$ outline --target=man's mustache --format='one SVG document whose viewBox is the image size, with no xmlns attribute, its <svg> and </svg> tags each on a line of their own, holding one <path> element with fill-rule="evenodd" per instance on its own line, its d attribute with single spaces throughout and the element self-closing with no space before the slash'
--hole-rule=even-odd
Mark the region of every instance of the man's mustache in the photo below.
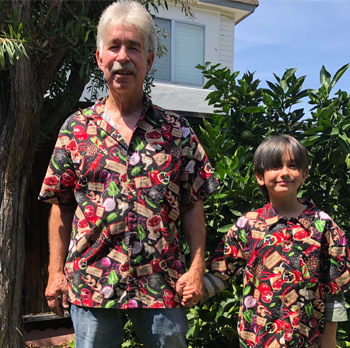
<svg viewBox="0 0 350 348">
<path fill-rule="evenodd" d="M 114 62 L 111 69 L 111 73 L 124 72 L 135 74 L 137 73 L 137 71 L 133 63 L 129 61 L 124 63 L 121 63 L 117 61 L 114 61 Z"/>
</svg>

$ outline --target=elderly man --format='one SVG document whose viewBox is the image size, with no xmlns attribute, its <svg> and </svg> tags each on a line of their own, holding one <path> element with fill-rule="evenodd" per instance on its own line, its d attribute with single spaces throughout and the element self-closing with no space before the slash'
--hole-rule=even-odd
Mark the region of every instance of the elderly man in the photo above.
<svg viewBox="0 0 350 348">
<path fill-rule="evenodd" d="M 153 62 L 156 49 L 156 31 L 151 16 L 137 1 L 122 1 L 111 4 L 103 13 L 98 26 L 96 58 L 109 86 L 109 96 L 96 102 L 92 107 L 73 113 L 61 128 L 40 194 L 40 199 L 53 204 L 49 224 L 50 257 L 48 282 L 46 296 L 50 309 L 60 316 L 70 301 L 77 348 L 121 347 L 127 313 L 145 347 L 186 347 L 185 336 L 188 326 L 185 310 L 177 301 L 175 287 L 180 277 L 197 291 L 189 307 L 201 299 L 204 265 L 205 225 L 202 198 L 216 190 L 218 185 L 204 151 L 185 119 L 154 105 L 143 91 L 144 79 Z M 191 265 L 186 274 L 182 246 L 184 235 L 190 247 Z"/>
</svg>

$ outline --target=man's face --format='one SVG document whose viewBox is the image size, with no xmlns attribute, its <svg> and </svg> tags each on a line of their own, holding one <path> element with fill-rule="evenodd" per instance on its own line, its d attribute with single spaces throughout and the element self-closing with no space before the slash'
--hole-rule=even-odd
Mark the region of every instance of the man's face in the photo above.
<svg viewBox="0 0 350 348">
<path fill-rule="evenodd" d="M 146 54 L 144 48 L 144 41 L 142 36 L 138 31 L 135 26 L 126 26 L 122 24 L 107 27 L 105 32 L 104 43 L 102 53 L 98 49 L 96 54 L 98 65 L 104 74 L 111 93 L 123 94 L 126 93 L 143 93 L 143 83 L 148 70 L 151 68 L 154 58 L 154 52 Z"/>
</svg>

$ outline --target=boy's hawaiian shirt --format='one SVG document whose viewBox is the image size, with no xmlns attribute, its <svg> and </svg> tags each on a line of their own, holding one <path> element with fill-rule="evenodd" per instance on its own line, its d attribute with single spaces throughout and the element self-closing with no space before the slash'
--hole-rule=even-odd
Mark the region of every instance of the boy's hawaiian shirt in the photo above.
<svg viewBox="0 0 350 348">
<path fill-rule="evenodd" d="M 69 297 L 72 304 L 90 307 L 117 308 L 173 308 L 177 306 L 175 299 L 175 283 L 185 269 L 184 258 L 181 248 L 183 241 L 180 226 L 180 205 L 190 205 L 216 190 L 218 185 L 207 157 L 196 136 L 185 119 L 153 105 L 149 99 L 145 98 L 144 111 L 137 123 L 129 147 L 118 132 L 103 119 L 106 100 L 99 101 L 92 107 L 76 112 L 68 118 L 62 127 L 38 198 L 50 203 L 65 205 L 77 205 L 72 225 L 71 240 L 65 267 L 65 272 L 69 282 Z"/>
<path fill-rule="evenodd" d="M 277 215 L 270 203 L 262 208 L 244 215 L 228 232 L 214 253 L 210 261 L 211 272 L 225 280 L 236 274 L 240 266 L 244 267 L 243 280 L 243 294 L 238 323 L 238 329 L 241 347 L 259 347 L 268 348 L 291 347 L 319 347 L 319 340 L 324 328 L 325 295 L 342 293 L 350 288 L 350 254 L 344 234 L 326 213 L 319 210 L 312 204 L 305 200 L 299 200 L 308 207 L 299 217 L 288 219 Z"/>
</svg>

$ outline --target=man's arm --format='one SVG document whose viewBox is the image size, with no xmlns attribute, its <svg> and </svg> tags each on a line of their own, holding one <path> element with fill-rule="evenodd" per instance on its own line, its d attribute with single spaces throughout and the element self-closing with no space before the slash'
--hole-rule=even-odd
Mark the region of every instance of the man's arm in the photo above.
<svg viewBox="0 0 350 348">
<path fill-rule="evenodd" d="M 63 310 L 69 308 L 68 299 L 68 286 L 66 278 L 64 274 L 64 265 L 68 250 L 69 245 L 72 221 L 74 213 L 74 207 L 64 207 L 53 204 L 49 221 L 49 243 L 50 251 L 48 273 L 49 271 L 48 283 L 46 289 L 45 294 L 49 308 L 56 314 L 63 317 Z"/>
<path fill-rule="evenodd" d="M 180 277 L 178 281 L 182 290 L 185 285 L 193 288 L 195 292 L 192 298 L 182 304 L 190 307 L 199 302 L 203 295 L 203 279 L 205 271 L 205 262 L 204 257 L 206 233 L 205 228 L 205 221 L 203 204 L 202 199 L 196 203 L 190 206 L 182 207 L 180 208 L 181 214 L 181 220 L 182 228 L 185 234 L 190 249 L 191 263 L 190 269 Z M 180 291 L 180 297 L 181 295 L 181 290 Z"/>
</svg>

